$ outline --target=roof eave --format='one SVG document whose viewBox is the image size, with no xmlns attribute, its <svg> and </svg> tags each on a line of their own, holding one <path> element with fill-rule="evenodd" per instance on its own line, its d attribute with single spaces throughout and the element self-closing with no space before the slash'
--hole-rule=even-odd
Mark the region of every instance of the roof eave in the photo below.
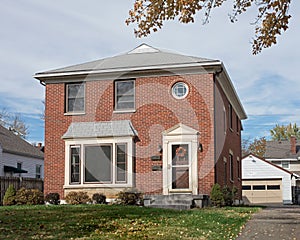
<svg viewBox="0 0 300 240">
<path fill-rule="evenodd" d="M 51 78 L 62 78 L 71 76 L 74 77 L 78 76 L 99 75 L 104 75 L 109 74 L 118 75 L 122 75 L 129 72 L 138 72 L 158 70 L 172 71 L 172 70 L 176 72 L 180 69 L 206 67 L 204 68 L 211 66 L 211 67 L 220 66 L 222 62 L 218 61 L 210 61 L 206 62 L 189 63 L 181 64 L 174 64 L 158 65 L 138 67 L 124 68 L 115 68 L 95 70 L 92 69 L 88 70 L 75 71 L 63 72 L 43 72 L 34 74 L 33 77 L 43 82 L 44 81 Z"/>
<path fill-rule="evenodd" d="M 219 78 L 217 77 L 219 80 L 219 82 L 226 96 L 230 101 L 235 111 L 238 115 L 241 120 L 243 120 L 247 119 L 247 115 L 243 107 L 236 91 L 233 85 L 229 75 L 223 63 L 224 62 L 221 62 L 222 72 L 220 72 L 220 76 Z M 226 81 L 221 81 L 224 79 Z"/>
</svg>

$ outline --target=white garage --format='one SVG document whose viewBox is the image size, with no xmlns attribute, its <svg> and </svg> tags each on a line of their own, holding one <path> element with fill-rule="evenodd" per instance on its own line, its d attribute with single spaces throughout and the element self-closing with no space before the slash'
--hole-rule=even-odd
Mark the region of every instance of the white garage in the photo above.
<svg viewBox="0 0 300 240">
<path fill-rule="evenodd" d="M 243 198 L 245 202 L 254 203 L 277 203 L 292 204 L 292 183 L 291 178 L 293 174 L 290 172 L 263 159 L 253 155 L 249 155 L 242 159 L 242 192 Z"/>
</svg>

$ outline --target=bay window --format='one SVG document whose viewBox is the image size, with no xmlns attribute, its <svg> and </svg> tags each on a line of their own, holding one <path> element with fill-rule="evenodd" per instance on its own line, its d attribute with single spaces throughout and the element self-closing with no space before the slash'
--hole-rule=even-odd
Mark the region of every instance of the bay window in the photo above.
<svg viewBox="0 0 300 240">
<path fill-rule="evenodd" d="M 98 185 L 100 184 L 108 186 L 117 185 L 125 185 L 129 187 L 132 183 L 130 176 L 132 176 L 132 138 L 130 141 L 116 142 L 114 140 L 102 142 L 95 140 L 82 140 L 76 141 L 76 145 L 71 143 L 65 146 L 69 149 L 67 157 L 69 159 L 66 163 L 66 173 L 69 172 L 69 179 L 66 179 L 66 186 L 70 184 L 71 186 L 82 185 Z"/>
</svg>

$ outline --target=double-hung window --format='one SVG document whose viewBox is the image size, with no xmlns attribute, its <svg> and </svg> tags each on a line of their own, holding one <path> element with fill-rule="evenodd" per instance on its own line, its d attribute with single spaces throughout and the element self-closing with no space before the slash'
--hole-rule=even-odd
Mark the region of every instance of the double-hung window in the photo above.
<svg viewBox="0 0 300 240">
<path fill-rule="evenodd" d="M 229 168 L 230 174 L 229 173 L 230 177 L 230 181 L 234 181 L 234 170 L 233 172 L 234 168 L 234 164 L 233 161 L 234 163 L 233 158 L 233 154 L 230 153 L 229 156 L 229 166 L 230 164 Z"/>
<path fill-rule="evenodd" d="M 232 106 L 233 105 L 229 104 L 228 113 L 228 118 L 229 128 L 232 129 L 233 129 L 233 111 Z"/>
<path fill-rule="evenodd" d="M 69 83 L 71 84 L 66 84 L 66 104 L 65 109 L 66 107 L 66 113 L 83 113 L 85 110 L 85 84 L 83 83 Z"/>
<path fill-rule="evenodd" d="M 135 81 L 133 80 L 124 80 L 120 81 L 116 81 L 115 84 L 115 110 L 120 111 L 125 110 L 134 110 L 135 108 Z"/>
</svg>

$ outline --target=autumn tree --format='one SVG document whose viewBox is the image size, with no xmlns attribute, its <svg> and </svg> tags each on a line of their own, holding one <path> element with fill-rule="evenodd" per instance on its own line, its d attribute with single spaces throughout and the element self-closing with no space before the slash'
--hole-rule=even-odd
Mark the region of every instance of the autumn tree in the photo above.
<svg viewBox="0 0 300 240">
<path fill-rule="evenodd" d="M 137 37 L 141 37 L 149 35 L 151 31 L 155 32 L 162 28 L 165 21 L 178 19 L 179 22 L 184 23 L 190 23 L 195 21 L 195 15 L 202 10 L 203 14 L 203 23 L 208 23 L 211 15 L 212 10 L 223 5 L 228 0 L 143 0 L 135 0 L 133 7 L 129 12 L 129 16 L 126 20 L 127 25 L 133 23 L 137 25 L 137 27 L 134 31 Z M 239 15 L 245 12 L 251 8 L 256 8 L 257 14 L 253 23 L 255 27 L 255 35 L 252 42 L 252 53 L 257 54 L 262 51 L 262 49 L 270 47 L 277 42 L 277 37 L 287 30 L 290 18 L 289 11 L 291 0 L 233 0 L 233 8 L 229 16 L 231 22 L 236 22 Z"/>
<path fill-rule="evenodd" d="M 9 129 L 15 133 L 17 135 L 25 139 L 28 134 L 28 127 L 25 122 L 22 118 L 21 114 L 17 113 L 11 113 L 6 110 L 7 109 L 2 109 L 2 110 L 0 113 L 0 125 L 5 127 Z"/>
<path fill-rule="evenodd" d="M 294 124 L 290 123 L 290 124 L 286 125 L 287 126 L 283 125 L 276 124 L 276 126 L 272 129 L 270 131 L 271 136 L 272 140 L 282 141 L 283 140 L 289 140 L 291 136 L 295 136 L 298 139 L 300 139 L 300 129 L 295 122 Z"/>
<path fill-rule="evenodd" d="M 252 141 L 251 141 L 248 139 L 243 139 L 242 144 L 242 152 L 243 156 L 244 156 L 251 153 L 257 156 L 262 157 L 263 157 L 266 151 L 266 138 L 264 137 L 260 137 L 262 138 L 256 138 Z"/>
</svg>

